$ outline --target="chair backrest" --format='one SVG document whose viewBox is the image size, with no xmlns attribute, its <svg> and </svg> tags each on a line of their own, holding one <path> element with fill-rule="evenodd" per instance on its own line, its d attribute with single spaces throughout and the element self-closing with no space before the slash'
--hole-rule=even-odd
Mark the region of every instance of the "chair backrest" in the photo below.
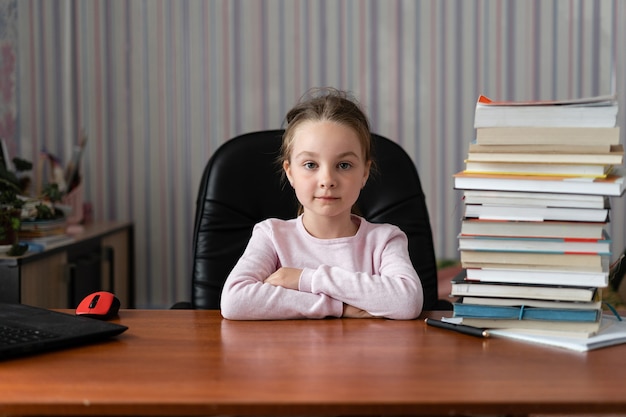
<svg viewBox="0 0 626 417">
<path fill-rule="evenodd" d="M 231 139 L 218 148 L 207 163 L 201 181 L 197 199 L 193 239 L 192 308 L 209 309 L 219 309 L 221 292 L 225 280 L 245 248 L 255 224 L 270 217 L 287 219 L 296 217 L 297 203 L 293 190 L 281 181 L 281 173 L 276 163 L 281 143 L 282 129 L 245 134 Z M 418 173 L 411 159 L 399 145 L 379 135 L 373 135 L 373 153 L 378 171 L 371 176 L 361 194 L 358 205 L 362 215 L 371 222 L 396 224 L 408 235 L 410 257 L 423 285 L 425 310 L 441 309 L 438 297 L 436 263 L 429 217 Z"/>
</svg>

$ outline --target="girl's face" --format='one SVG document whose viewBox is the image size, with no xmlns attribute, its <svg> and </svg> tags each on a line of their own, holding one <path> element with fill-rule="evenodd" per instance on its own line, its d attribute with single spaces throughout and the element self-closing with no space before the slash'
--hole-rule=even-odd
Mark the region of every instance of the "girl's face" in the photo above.
<svg viewBox="0 0 626 417">
<path fill-rule="evenodd" d="M 351 210 L 368 178 L 371 162 L 364 160 L 364 153 L 357 134 L 347 126 L 332 121 L 308 121 L 303 123 L 295 130 L 290 158 L 282 164 L 287 177 L 304 209 L 304 216 L 310 220 L 321 217 L 343 220 L 350 219 Z"/>
</svg>

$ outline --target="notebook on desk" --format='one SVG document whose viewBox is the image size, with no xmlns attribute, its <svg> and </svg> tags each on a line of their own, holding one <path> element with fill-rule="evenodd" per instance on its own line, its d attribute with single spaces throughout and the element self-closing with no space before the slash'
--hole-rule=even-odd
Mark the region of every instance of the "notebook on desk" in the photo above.
<svg viewBox="0 0 626 417">
<path fill-rule="evenodd" d="M 90 343 L 106 339 L 119 334 L 127 330 L 126 326 L 108 322 L 92 319 L 21 304 L 14 304 L 0 303 L 0 360 L 13 357 L 76 346 L 82 344 Z"/>
</svg>

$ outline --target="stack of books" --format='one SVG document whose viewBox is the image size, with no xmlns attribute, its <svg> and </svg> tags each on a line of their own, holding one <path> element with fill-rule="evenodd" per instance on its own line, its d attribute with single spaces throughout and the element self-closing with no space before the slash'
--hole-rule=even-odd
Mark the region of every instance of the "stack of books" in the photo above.
<svg viewBox="0 0 626 417">
<path fill-rule="evenodd" d="M 526 329 L 572 333 L 588 337 L 600 330 L 602 314 L 601 292 L 608 284 L 611 243 L 606 227 L 610 219 L 610 197 L 621 197 L 624 192 L 624 180 L 621 170 L 624 153 L 616 123 L 617 101 L 614 96 L 593 97 L 579 100 L 528 102 L 494 102 L 481 95 L 476 105 L 475 118 L 476 138 L 470 145 L 465 169 L 454 176 L 454 187 L 464 192 L 464 210 L 459 241 L 460 258 L 466 275 L 453 280 L 451 296 L 460 297 L 454 305 L 454 313 L 464 324 L 485 328 Z"/>
<path fill-rule="evenodd" d="M 22 221 L 19 233 L 19 243 L 23 245 L 28 245 L 28 251 L 35 252 L 39 252 L 72 242 L 74 238 L 66 233 L 67 223 L 65 218 L 50 220 L 28 220 Z"/>
</svg>

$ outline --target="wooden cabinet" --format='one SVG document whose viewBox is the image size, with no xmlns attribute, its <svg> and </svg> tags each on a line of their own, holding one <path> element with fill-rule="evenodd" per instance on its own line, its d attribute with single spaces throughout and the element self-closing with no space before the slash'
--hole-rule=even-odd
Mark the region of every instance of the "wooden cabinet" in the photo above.
<svg viewBox="0 0 626 417">
<path fill-rule="evenodd" d="M 134 247 L 133 224 L 124 222 L 90 223 L 70 242 L 56 246 L 38 253 L 28 253 L 19 257 L 0 256 L 0 302 L 16 302 L 48 308 L 75 308 L 78 302 L 89 293 L 100 290 L 107 290 L 115 293 L 121 301 L 122 308 L 134 308 Z"/>
</svg>

